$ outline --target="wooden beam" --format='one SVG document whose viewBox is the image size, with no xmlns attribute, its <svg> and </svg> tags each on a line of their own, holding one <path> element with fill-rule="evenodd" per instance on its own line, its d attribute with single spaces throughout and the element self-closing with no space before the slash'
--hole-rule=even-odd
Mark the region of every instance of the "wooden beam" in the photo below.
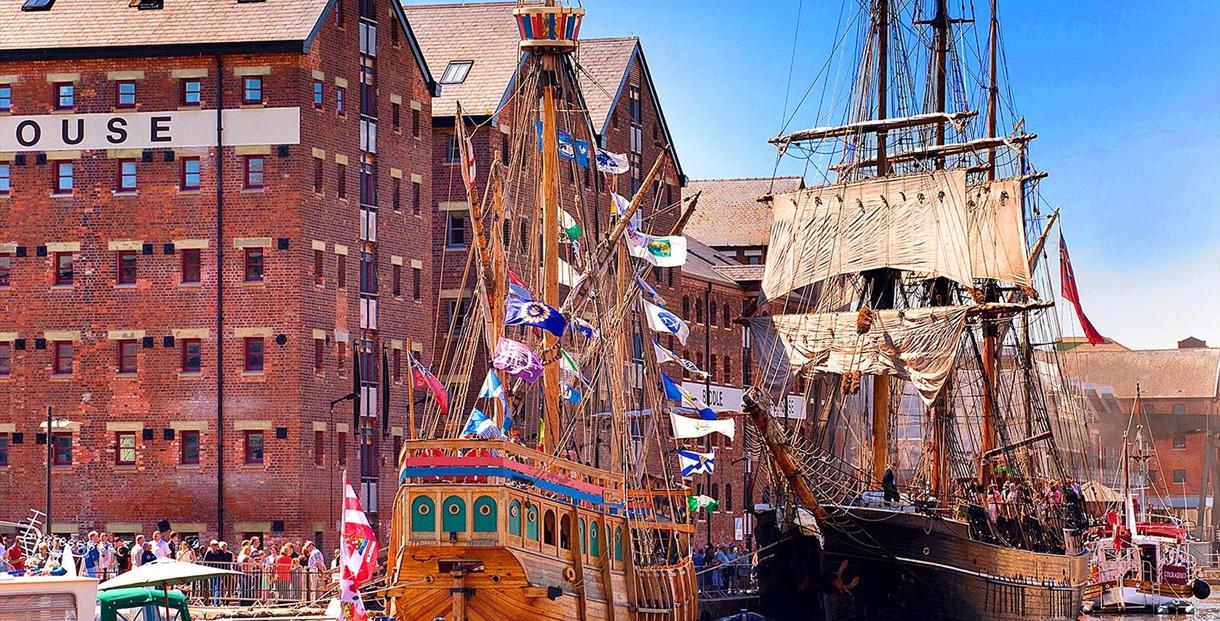
<svg viewBox="0 0 1220 621">
<path fill-rule="evenodd" d="M 910 150 L 894 154 L 888 156 L 887 161 L 888 165 L 913 161 L 946 157 L 979 151 L 1002 146 L 1017 147 L 1037 138 L 1037 134 L 1022 134 L 1009 137 L 983 138 L 961 143 L 953 143 Z M 869 159 L 856 162 L 849 162 L 830 167 L 835 171 L 841 173 L 857 169 L 878 166 L 880 162 L 876 159 Z"/>
<path fill-rule="evenodd" d="M 791 143 L 857 135 L 927 125 L 946 123 L 956 124 L 977 116 L 978 111 L 962 111 L 953 113 L 930 113 L 886 119 L 873 119 L 837 126 L 815 127 L 768 139 L 770 144 L 786 146 Z"/>
</svg>

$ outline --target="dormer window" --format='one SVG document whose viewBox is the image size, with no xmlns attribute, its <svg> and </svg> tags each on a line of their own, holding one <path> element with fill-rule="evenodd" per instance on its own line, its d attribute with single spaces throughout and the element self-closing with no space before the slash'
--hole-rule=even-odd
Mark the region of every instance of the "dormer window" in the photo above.
<svg viewBox="0 0 1220 621">
<path fill-rule="evenodd" d="M 474 62 L 466 59 L 465 61 L 450 61 L 440 79 L 439 84 L 460 84 L 464 82 Z"/>
</svg>

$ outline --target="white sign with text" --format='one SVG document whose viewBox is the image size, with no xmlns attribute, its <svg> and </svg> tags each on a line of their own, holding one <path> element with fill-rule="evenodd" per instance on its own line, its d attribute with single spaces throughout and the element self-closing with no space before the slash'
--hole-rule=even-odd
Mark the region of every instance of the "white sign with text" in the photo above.
<svg viewBox="0 0 1220 621">
<path fill-rule="evenodd" d="M 742 411 L 742 396 L 743 392 L 740 388 L 711 384 L 709 388 L 703 382 L 684 381 L 682 384 L 684 389 L 703 399 L 705 403 L 714 410 Z M 788 395 L 786 400 L 782 403 L 783 411 L 777 407 L 771 414 L 779 418 L 802 419 L 806 416 L 804 396 L 798 395 Z"/>
<path fill-rule="evenodd" d="M 215 110 L 114 113 L 60 114 L 25 116 L 0 116 L 0 152 L 26 152 L 76 150 L 204 147 L 215 146 L 217 138 Z M 295 144 L 300 143 L 300 113 L 297 107 L 234 109 L 222 111 L 223 136 L 222 141 L 225 146 Z"/>
</svg>

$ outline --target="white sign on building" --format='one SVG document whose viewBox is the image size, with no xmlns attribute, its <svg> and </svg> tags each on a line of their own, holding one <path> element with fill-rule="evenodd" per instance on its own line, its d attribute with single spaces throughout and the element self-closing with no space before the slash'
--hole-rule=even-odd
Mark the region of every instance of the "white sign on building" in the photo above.
<svg viewBox="0 0 1220 621">
<path fill-rule="evenodd" d="M 742 404 L 742 396 L 743 392 L 741 388 L 712 384 L 708 386 L 701 382 L 683 381 L 683 388 L 702 399 L 714 410 L 743 411 Z M 805 398 L 800 395 L 789 395 L 782 403 L 782 410 L 778 407 L 772 411 L 772 415 L 780 418 L 802 419 L 806 417 Z"/>
<path fill-rule="evenodd" d="M 30 152 L 76 150 L 214 147 L 217 141 L 216 110 L 173 111 L 117 113 L 60 114 L 24 116 L 0 116 L 0 152 Z M 221 111 L 224 146 L 296 144 L 300 143 L 300 113 L 298 107 L 233 109 Z"/>
</svg>

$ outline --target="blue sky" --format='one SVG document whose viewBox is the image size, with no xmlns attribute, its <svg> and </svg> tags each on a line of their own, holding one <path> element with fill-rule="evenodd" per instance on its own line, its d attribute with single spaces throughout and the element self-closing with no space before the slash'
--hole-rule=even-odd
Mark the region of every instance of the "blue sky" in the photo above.
<svg viewBox="0 0 1220 621">
<path fill-rule="evenodd" d="M 1135 348 L 1173 347 L 1176 340 L 1192 334 L 1220 346 L 1220 1 L 1178 0 L 1173 2 L 1000 0 L 1004 49 L 1012 99 L 1027 131 L 1039 134 L 1031 150 L 1034 164 L 1051 175 L 1040 187 L 1045 201 L 1060 207 L 1086 312 L 1101 332 Z M 858 4 L 839 0 L 699 1 L 587 0 L 583 37 L 640 36 L 686 173 L 691 178 L 771 176 L 775 150 L 764 141 L 778 132 L 785 114 L 784 101 L 799 5 L 801 13 L 791 85 L 793 103 L 821 70 L 843 28 L 835 29 L 842 9 L 849 21 Z M 791 129 L 815 125 L 819 87 L 795 116 Z M 956 17 L 970 0 L 949 0 Z M 975 0 L 981 21 L 986 21 L 987 0 Z M 1073 320 L 1063 323 L 1066 334 L 1081 333 Z M 801 174 L 798 166 L 780 168 L 780 172 Z M 907 7 L 912 0 L 894 0 Z"/>
</svg>

